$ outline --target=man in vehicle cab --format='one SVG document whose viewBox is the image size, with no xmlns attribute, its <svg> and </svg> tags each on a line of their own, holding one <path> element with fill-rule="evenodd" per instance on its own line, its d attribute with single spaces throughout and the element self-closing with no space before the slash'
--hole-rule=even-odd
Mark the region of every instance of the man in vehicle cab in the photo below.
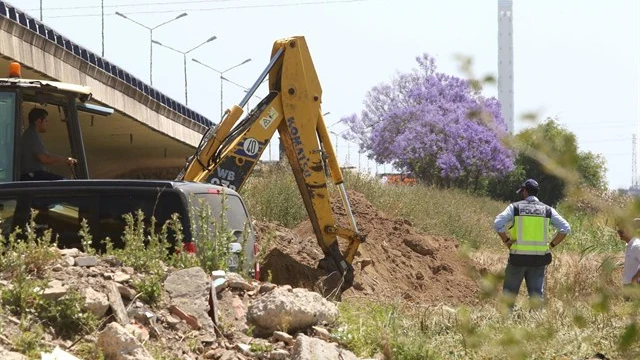
<svg viewBox="0 0 640 360">
<path fill-rule="evenodd" d="M 61 176 L 47 171 L 47 165 L 61 164 L 65 163 L 70 166 L 76 165 L 77 160 L 71 157 L 66 157 L 49 153 L 46 149 L 42 141 L 41 133 L 46 133 L 48 125 L 48 112 L 41 108 L 34 108 L 28 113 L 29 126 L 22 135 L 20 144 L 21 148 L 21 174 L 20 181 L 47 180 L 58 180 L 65 179 Z"/>
</svg>

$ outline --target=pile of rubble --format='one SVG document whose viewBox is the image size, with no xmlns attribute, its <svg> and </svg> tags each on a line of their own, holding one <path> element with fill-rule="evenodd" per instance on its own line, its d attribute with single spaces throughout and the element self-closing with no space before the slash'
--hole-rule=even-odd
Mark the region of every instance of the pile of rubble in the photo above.
<svg viewBox="0 0 640 360">
<path fill-rule="evenodd" d="M 358 359 L 355 355 L 332 341 L 331 329 L 335 326 L 339 315 L 337 306 L 316 293 L 305 289 L 247 280 L 238 274 L 219 271 L 207 275 L 202 268 L 175 269 L 167 268 L 163 286 L 163 296 L 159 303 L 152 307 L 142 302 L 132 285 L 139 277 L 132 268 L 120 265 L 114 258 L 90 256 L 75 249 L 60 250 L 60 259 L 48 269 L 50 281 L 47 288 L 42 290 L 43 297 L 52 300 L 61 299 L 73 288 L 84 297 L 84 308 L 101 320 L 99 328 L 93 333 L 78 339 L 62 340 L 51 329 L 47 329 L 41 343 L 51 352 L 42 352 L 41 359 L 72 360 L 79 359 L 77 343 L 94 342 L 107 359 L 123 360 L 140 359 L 153 359 L 152 353 L 165 359 L 217 359 L 222 360 L 247 359 Z M 0 312 L 0 359 L 27 359 L 14 351 L 13 341 L 20 335 L 20 320 L 5 312 Z M 10 279 L 0 280 L 0 290 L 13 286 Z"/>
</svg>

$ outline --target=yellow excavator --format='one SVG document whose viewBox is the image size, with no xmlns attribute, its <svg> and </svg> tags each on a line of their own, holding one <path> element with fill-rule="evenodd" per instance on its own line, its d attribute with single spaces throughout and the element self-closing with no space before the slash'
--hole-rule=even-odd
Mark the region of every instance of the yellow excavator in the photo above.
<svg viewBox="0 0 640 360">
<path fill-rule="evenodd" d="M 190 158 L 176 180 L 204 182 L 220 185 L 239 191 L 251 173 L 276 131 L 279 135 L 315 233 L 317 241 L 325 256 L 317 266 L 330 275 L 332 287 L 345 290 L 353 285 L 354 275 L 352 263 L 359 246 L 366 239 L 358 230 L 345 189 L 343 176 L 321 112 L 322 90 L 305 38 L 298 36 L 277 40 L 274 44 L 269 64 L 240 103 L 227 110 L 220 123 L 206 132 L 194 155 Z M 328 173 L 339 190 L 343 204 L 348 216 L 350 228 L 338 227 L 331 207 L 327 179 Z M 243 107 L 268 75 L 269 94 L 242 119 Z M 338 236 L 349 241 L 344 253 L 339 249 Z"/>
</svg>

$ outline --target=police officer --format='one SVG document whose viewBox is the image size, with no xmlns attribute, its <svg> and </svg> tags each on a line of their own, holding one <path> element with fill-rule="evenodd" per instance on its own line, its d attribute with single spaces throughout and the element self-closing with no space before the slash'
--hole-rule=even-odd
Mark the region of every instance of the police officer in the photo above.
<svg viewBox="0 0 640 360">
<path fill-rule="evenodd" d="M 569 223 L 553 208 L 538 200 L 539 184 L 533 179 L 527 179 L 517 191 L 522 200 L 511 204 L 495 218 L 494 228 L 510 252 L 503 285 L 503 292 L 512 308 L 524 278 L 530 299 L 544 300 L 544 283 L 546 266 L 550 264 L 552 258 L 550 250 L 562 242 L 571 230 Z M 551 241 L 549 241 L 550 230 L 549 225 L 555 227 L 558 231 Z"/>
</svg>

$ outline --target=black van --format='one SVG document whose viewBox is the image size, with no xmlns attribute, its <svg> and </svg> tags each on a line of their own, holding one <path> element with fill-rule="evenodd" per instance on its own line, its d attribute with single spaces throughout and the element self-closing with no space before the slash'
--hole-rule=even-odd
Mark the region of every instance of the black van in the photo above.
<svg viewBox="0 0 640 360">
<path fill-rule="evenodd" d="M 205 203 L 219 222 L 224 202 L 227 225 L 240 240 L 232 245 L 232 249 L 239 251 L 245 228 L 250 230 L 245 247 L 247 264 L 253 264 L 256 249 L 255 236 L 249 215 L 242 199 L 235 191 L 206 183 L 154 180 L 62 180 L 59 181 L 35 181 L 0 183 L 0 230 L 6 237 L 17 226 L 24 228 L 29 219 L 31 209 L 39 210 L 34 222 L 38 230 L 51 229 L 54 237 L 58 236 L 58 246 L 62 248 L 81 248 L 81 239 L 79 235 L 82 219 L 87 219 L 94 242 L 93 246 L 100 250 L 105 250 L 101 240 L 109 237 L 116 247 L 123 247 L 121 238 L 126 224 L 123 215 L 142 210 L 145 216 L 145 225 L 149 227 L 151 214 L 156 218 L 156 231 L 176 212 L 181 220 L 184 234 L 184 248 L 188 251 L 197 251 L 197 244 L 193 241 L 195 229 L 192 224 L 197 224 L 199 220 L 192 217 Z"/>
</svg>

